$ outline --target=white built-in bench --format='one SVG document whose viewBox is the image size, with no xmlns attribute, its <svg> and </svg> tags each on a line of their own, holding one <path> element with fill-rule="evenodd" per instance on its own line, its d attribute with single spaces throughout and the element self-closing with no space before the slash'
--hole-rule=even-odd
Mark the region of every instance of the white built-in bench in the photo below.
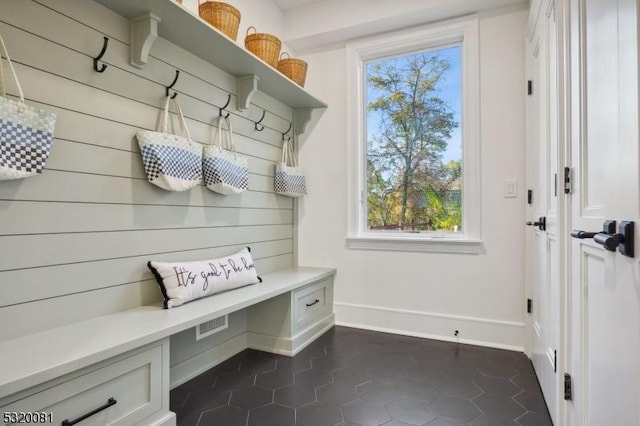
<svg viewBox="0 0 640 426">
<path fill-rule="evenodd" d="M 65 420 L 73 421 L 98 408 L 106 408 L 83 421 L 81 425 L 175 425 L 175 415 L 169 411 L 169 336 L 221 316 L 247 308 L 247 347 L 293 356 L 334 324 L 333 305 L 333 277 L 336 270 L 327 268 L 294 267 L 261 276 L 264 282 L 198 300 L 168 311 L 159 306 L 144 306 L 5 341 L 0 342 L 0 413 L 42 413 L 39 417 L 51 415 L 53 424 L 60 424 Z"/>
</svg>

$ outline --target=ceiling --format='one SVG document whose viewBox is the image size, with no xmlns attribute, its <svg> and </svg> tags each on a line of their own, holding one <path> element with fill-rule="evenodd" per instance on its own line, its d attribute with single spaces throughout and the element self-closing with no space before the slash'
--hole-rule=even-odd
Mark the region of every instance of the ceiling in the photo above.
<svg viewBox="0 0 640 426">
<path fill-rule="evenodd" d="M 510 10 L 525 11 L 528 0 L 353 0 L 273 0 L 284 12 L 284 36 L 287 46 L 299 54 L 340 46 L 349 40 L 353 40 L 377 34 L 415 27 L 458 17 L 481 13 L 488 13 L 492 10 Z"/>
<path fill-rule="evenodd" d="M 292 9 L 300 6 L 318 1 L 319 0 L 273 0 L 274 2 L 280 9 L 284 11 Z"/>
</svg>

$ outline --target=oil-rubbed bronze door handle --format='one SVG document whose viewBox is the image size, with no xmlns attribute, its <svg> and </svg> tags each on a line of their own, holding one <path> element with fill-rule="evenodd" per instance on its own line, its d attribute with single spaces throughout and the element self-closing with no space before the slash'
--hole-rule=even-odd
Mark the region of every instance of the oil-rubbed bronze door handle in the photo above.
<svg viewBox="0 0 640 426">
<path fill-rule="evenodd" d="M 572 230 L 571 235 L 573 238 L 582 239 L 594 238 L 596 235 L 601 234 L 612 235 L 616 233 L 616 220 L 607 220 L 603 223 L 603 227 L 602 231 L 590 232 L 579 230 Z"/>
<path fill-rule="evenodd" d="M 526 225 L 530 226 L 534 226 L 538 227 L 538 229 L 542 231 L 546 231 L 546 217 L 541 217 L 535 222 L 526 222 Z"/>
<path fill-rule="evenodd" d="M 570 233 L 572 237 L 581 239 L 588 238 L 593 238 L 594 241 L 603 246 L 606 250 L 614 252 L 617 250 L 622 254 L 628 257 L 635 257 L 634 242 L 634 221 L 621 221 L 619 225 L 618 232 L 616 232 L 616 221 L 608 220 L 604 222 L 602 232 L 597 233 L 575 230 Z"/>
<path fill-rule="evenodd" d="M 628 221 L 621 221 L 619 229 L 616 233 L 616 226 L 617 222 L 614 220 L 606 220 L 603 224 L 603 230 L 600 232 L 589 232 L 578 230 L 573 230 L 570 235 L 574 238 L 583 239 L 592 238 L 597 243 L 602 245 L 606 250 L 614 252 L 619 248 L 622 254 L 629 257 L 634 257 L 634 222 Z"/>
</svg>

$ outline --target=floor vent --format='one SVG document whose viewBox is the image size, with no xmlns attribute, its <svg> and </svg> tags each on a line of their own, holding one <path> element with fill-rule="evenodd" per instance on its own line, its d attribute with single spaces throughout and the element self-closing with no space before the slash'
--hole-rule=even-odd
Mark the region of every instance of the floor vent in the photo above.
<svg viewBox="0 0 640 426">
<path fill-rule="evenodd" d="M 228 315 L 225 315 L 200 324 L 196 328 L 196 340 L 200 340 L 207 337 L 219 332 L 227 328 L 228 328 Z"/>
</svg>

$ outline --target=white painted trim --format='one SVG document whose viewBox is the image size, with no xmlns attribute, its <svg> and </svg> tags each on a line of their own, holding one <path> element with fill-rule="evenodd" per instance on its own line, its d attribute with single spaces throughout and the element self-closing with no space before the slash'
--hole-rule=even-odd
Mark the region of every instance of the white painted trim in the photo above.
<svg viewBox="0 0 640 426">
<path fill-rule="evenodd" d="M 552 371 L 556 372 L 557 368 L 555 359 L 556 355 L 553 350 L 552 348 L 548 348 L 546 352 L 545 351 L 546 358 Z"/>
<path fill-rule="evenodd" d="M 348 44 L 346 48 L 347 97 L 348 101 L 347 116 L 347 136 L 349 148 L 347 158 L 348 175 L 347 204 L 348 223 L 347 248 L 360 249 L 420 251 L 469 252 L 448 246 L 449 242 L 456 244 L 465 239 L 473 246 L 481 240 L 480 107 L 479 38 L 478 17 L 472 16 L 427 26 L 369 38 Z M 365 153 L 363 103 L 364 83 L 363 79 L 364 61 L 432 48 L 462 42 L 463 80 L 463 91 L 462 110 L 464 125 L 462 129 L 464 145 L 463 154 L 463 224 L 464 234 L 438 234 L 438 243 L 434 244 L 434 236 L 426 233 L 408 235 L 400 232 L 390 245 L 387 236 L 381 237 L 376 233 L 365 231 L 366 222 L 364 204 L 365 170 L 364 157 Z M 376 238 L 369 238 L 373 233 Z"/>
<path fill-rule="evenodd" d="M 331 313 L 291 338 L 287 338 L 248 331 L 247 333 L 247 347 L 253 349 L 274 353 L 287 356 L 294 356 L 303 349 L 328 330 L 335 325 L 335 315 Z"/>
<path fill-rule="evenodd" d="M 460 339 L 422 333 L 412 332 L 390 328 L 380 327 L 337 321 L 336 325 L 341 326 L 362 329 L 366 330 L 382 332 L 402 335 L 420 338 L 430 339 L 449 342 L 466 344 L 485 347 L 523 352 L 523 347 L 498 344 L 488 344 L 487 342 L 483 342 L 467 339 Z"/>
<path fill-rule="evenodd" d="M 335 325 L 335 315 L 333 312 L 310 327 L 294 336 L 293 341 L 293 355 L 295 355 L 306 347 L 331 328 Z"/>
<path fill-rule="evenodd" d="M 446 341 L 456 342 L 524 352 L 524 323 L 483 318 L 479 318 L 409 310 L 335 302 L 334 307 L 336 314 L 336 324 L 345 326 Z M 458 338 L 453 335 L 454 330 L 460 330 Z"/>
<path fill-rule="evenodd" d="M 165 415 L 149 424 L 149 426 L 176 426 L 177 422 L 176 415 L 174 412 L 169 411 L 169 412 L 165 414 Z"/>
<path fill-rule="evenodd" d="M 443 238 L 412 238 L 408 235 L 388 235 L 363 235 L 361 236 L 346 237 L 346 247 L 352 249 L 375 250 L 398 251 L 421 252 L 455 253 L 468 254 L 480 254 L 485 252 L 483 242 L 479 240 Z"/>
<path fill-rule="evenodd" d="M 248 331 L 246 334 L 249 348 L 256 350 L 273 353 L 290 357 L 293 356 L 292 343 L 292 339 Z"/>
<path fill-rule="evenodd" d="M 527 27 L 527 31 L 530 42 L 533 42 L 537 27 L 540 15 L 540 12 L 542 8 L 542 0 L 531 0 L 529 10 L 528 20 Z"/>
<path fill-rule="evenodd" d="M 239 353 L 247 348 L 247 337 L 246 333 L 242 333 L 210 349 L 171 367 L 170 370 L 170 390 L 190 380 L 231 357 Z"/>
</svg>

